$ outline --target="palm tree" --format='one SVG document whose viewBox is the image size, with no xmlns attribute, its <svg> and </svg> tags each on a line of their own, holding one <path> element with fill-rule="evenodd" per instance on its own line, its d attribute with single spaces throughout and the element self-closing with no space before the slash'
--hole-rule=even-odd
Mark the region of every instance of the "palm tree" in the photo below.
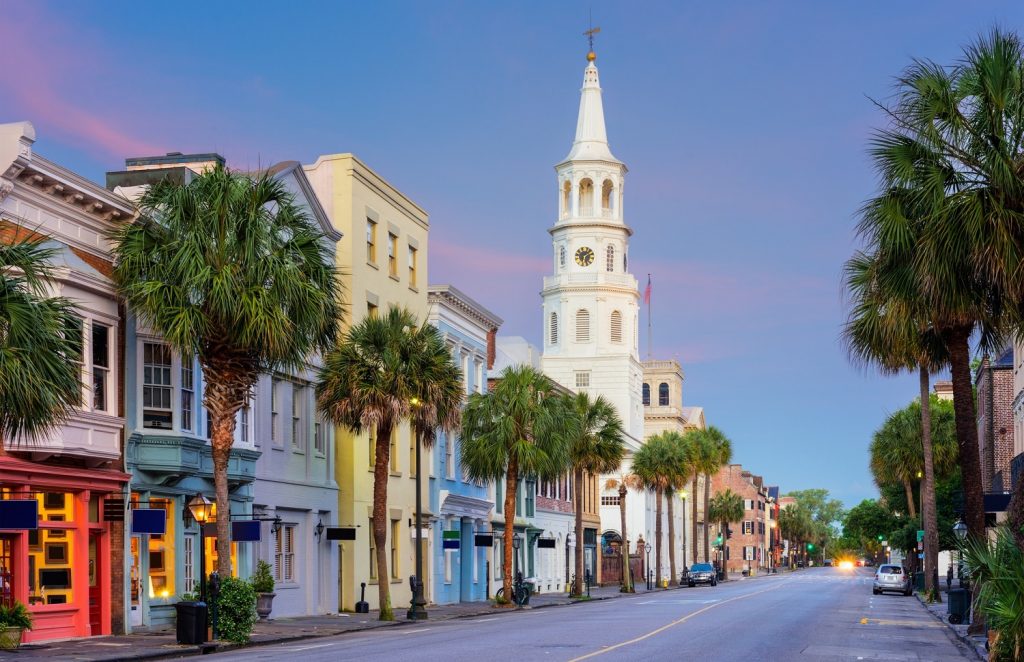
<svg viewBox="0 0 1024 662">
<path fill-rule="evenodd" d="M 550 479 L 562 475 L 569 466 L 569 447 L 573 432 L 563 399 L 558 397 L 552 380 L 530 366 L 516 366 L 504 369 L 494 388 L 487 393 L 471 395 L 463 413 L 461 452 L 461 464 L 472 480 L 505 480 L 504 511 L 503 589 L 506 596 L 512 596 L 512 579 L 514 520 L 517 485 L 521 477 L 528 476 Z"/>
<path fill-rule="evenodd" d="M 182 356 L 199 358 L 206 386 L 203 401 L 211 419 L 211 443 L 217 510 L 218 573 L 231 576 L 227 472 L 237 413 L 245 405 L 260 374 L 278 369 L 299 368 L 311 353 L 327 350 L 333 342 L 340 316 L 340 285 L 324 237 L 282 182 L 265 173 L 255 176 L 233 173 L 220 166 L 181 184 L 167 179 L 150 187 L 138 201 L 142 220 L 123 226 L 113 233 L 115 263 L 113 277 L 118 292 L 140 320 L 157 332 Z"/>
<path fill-rule="evenodd" d="M 390 307 L 385 314 L 365 318 L 347 331 L 340 343 L 326 355 L 320 372 L 316 391 L 319 408 L 331 421 L 359 433 L 366 427 L 375 430 L 375 443 L 372 527 L 377 567 L 380 620 L 394 620 L 389 587 L 387 539 L 389 516 L 387 496 L 390 467 L 391 436 L 404 419 L 412 419 L 417 433 L 432 439 L 434 425 L 451 426 L 457 414 L 452 402 L 453 380 L 461 386 L 461 372 L 451 370 L 442 355 L 447 354 L 434 326 L 419 325 L 414 314 L 404 308 Z"/>
<path fill-rule="evenodd" d="M 79 367 L 81 351 L 81 321 L 74 316 L 73 307 L 66 299 L 47 296 L 47 282 L 52 276 L 50 261 L 59 250 L 45 246 L 42 239 L 16 235 L 12 243 L 0 243 L 0 386 L 0 453 L 5 440 L 15 443 L 36 438 L 64 420 L 74 406 L 80 404 L 82 389 Z"/>
<path fill-rule="evenodd" d="M 641 448 L 633 455 L 632 470 L 644 489 L 654 491 L 656 500 L 655 513 L 655 586 L 661 583 L 662 533 L 662 510 L 665 489 L 674 479 L 677 461 L 676 447 L 672 440 L 660 434 L 648 438 Z"/>
<path fill-rule="evenodd" d="M 1024 110 L 1024 50 L 1017 35 L 995 29 L 965 48 L 962 58 L 952 68 L 918 59 L 899 76 L 895 105 L 887 109 L 891 127 L 877 135 L 872 152 L 885 189 L 906 190 L 923 211 L 914 268 L 919 274 L 930 322 L 943 339 L 949 353 L 965 503 L 965 518 L 971 537 L 984 536 L 984 511 L 976 422 L 970 370 L 970 338 L 980 329 L 983 346 L 1002 330 L 1007 312 L 1012 313 L 1012 324 L 1019 329 L 1024 309 L 1024 240 L 1020 220 L 1024 210 L 1024 175 L 1022 169 Z M 870 223 L 871 237 L 888 243 L 900 239 L 897 214 L 883 215 L 884 223 Z M 1024 486 L 1019 485 L 1009 510 L 1019 543 L 1024 545 Z"/>
<path fill-rule="evenodd" d="M 631 574 L 628 535 L 627 529 L 626 500 L 629 489 L 642 489 L 642 483 L 635 474 L 626 472 L 607 480 L 605 484 L 605 489 L 617 489 L 619 498 L 621 533 L 620 555 L 622 566 L 622 581 L 620 592 L 627 593 L 635 592 Z"/>
<path fill-rule="evenodd" d="M 694 483 L 695 499 L 697 486 L 696 475 L 701 474 L 705 475 L 704 492 L 705 520 L 704 535 L 704 556 L 706 562 L 710 560 L 710 522 L 714 521 L 707 514 L 711 497 L 711 485 L 712 477 L 724 466 L 729 464 L 732 458 L 731 443 L 721 430 L 714 426 L 709 426 L 704 430 L 699 430 L 692 432 L 691 450 L 695 472 Z M 694 518 L 694 528 L 696 532 L 696 508 Z M 693 555 L 696 563 L 696 548 Z"/>
<path fill-rule="evenodd" d="M 667 485 L 665 490 L 667 507 L 670 576 L 669 585 L 674 586 L 678 585 L 678 578 L 675 551 L 674 500 L 677 491 L 684 489 L 688 480 L 693 473 L 692 452 L 689 438 L 674 431 L 670 431 L 663 434 L 669 435 L 674 446 L 677 459 L 673 472 L 672 479 Z"/>
<path fill-rule="evenodd" d="M 583 511 L 584 477 L 615 471 L 620 466 L 624 453 L 623 438 L 624 432 L 622 422 L 614 406 L 602 396 L 592 399 L 585 391 L 571 396 L 566 396 L 566 408 L 572 418 L 572 436 L 569 441 L 569 454 L 575 495 L 576 575 L 572 590 L 574 595 L 581 595 L 583 591 L 584 548 L 583 543 Z"/>
<path fill-rule="evenodd" d="M 726 534 L 729 524 L 742 520 L 744 513 L 744 505 L 742 497 L 729 489 L 716 493 L 710 502 L 708 510 L 708 521 L 720 522 L 723 539 L 723 545 L 726 545 Z M 727 561 L 723 558 L 722 568 L 723 578 L 728 579 L 728 572 Z"/>
<path fill-rule="evenodd" d="M 786 540 L 791 541 L 793 549 L 798 549 L 812 535 L 813 523 L 811 514 L 802 504 L 796 503 L 781 509 L 778 520 L 780 532 Z"/>
</svg>

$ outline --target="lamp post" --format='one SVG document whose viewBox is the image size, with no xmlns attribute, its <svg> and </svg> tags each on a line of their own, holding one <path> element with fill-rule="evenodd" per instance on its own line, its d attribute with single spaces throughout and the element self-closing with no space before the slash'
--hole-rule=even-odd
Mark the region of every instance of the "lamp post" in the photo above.
<svg viewBox="0 0 1024 662">
<path fill-rule="evenodd" d="M 521 538 L 518 532 L 514 532 L 512 543 L 514 552 L 513 561 L 513 575 L 518 574 L 519 560 L 519 556 L 518 551 L 521 545 Z"/>
<path fill-rule="evenodd" d="M 194 520 L 199 524 L 200 532 L 200 564 L 201 568 L 200 577 L 200 598 L 202 602 L 206 602 L 205 552 L 205 539 L 204 526 L 210 518 L 213 508 L 212 502 L 201 493 L 197 493 L 188 503 L 189 510 Z"/>
<path fill-rule="evenodd" d="M 649 558 L 652 547 L 650 543 L 645 543 L 644 547 L 644 551 L 646 552 L 647 581 L 646 586 L 648 591 L 652 590 L 651 581 L 652 572 L 650 567 Z"/>
<path fill-rule="evenodd" d="M 953 527 L 953 531 L 961 546 L 962 546 L 967 536 L 968 528 L 962 517 L 961 517 Z M 964 584 L 962 568 L 962 552 L 958 550 L 958 557 L 957 570 L 961 588 L 965 588 Z"/>
<path fill-rule="evenodd" d="M 411 606 L 407 613 L 407 620 L 426 620 L 428 616 L 425 606 L 426 602 L 423 592 L 422 522 L 421 457 L 421 436 L 419 430 L 415 430 L 415 488 L 416 492 L 415 503 L 416 511 L 415 522 L 416 526 L 415 565 L 415 575 L 412 588 L 413 593 Z M 410 401 L 412 408 L 418 408 L 421 404 L 419 398 L 413 397 Z M 446 443 L 450 443 L 450 440 L 446 439 Z"/>
</svg>

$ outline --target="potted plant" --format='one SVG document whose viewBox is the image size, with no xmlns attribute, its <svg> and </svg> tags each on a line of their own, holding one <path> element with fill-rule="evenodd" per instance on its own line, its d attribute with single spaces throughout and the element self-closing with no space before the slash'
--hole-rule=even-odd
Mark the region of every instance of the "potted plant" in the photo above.
<svg viewBox="0 0 1024 662">
<path fill-rule="evenodd" d="M 272 610 L 272 603 L 275 596 L 274 589 L 275 584 L 274 579 L 271 573 L 271 567 L 269 563 L 261 559 L 257 564 L 257 568 L 250 580 L 251 585 L 257 594 L 256 612 L 261 620 L 266 619 L 270 614 Z"/>
<path fill-rule="evenodd" d="M 22 639 L 23 631 L 32 629 L 33 621 L 32 616 L 25 605 L 16 599 L 10 606 L 0 604 L 0 649 L 8 650 L 19 648 Z"/>
</svg>

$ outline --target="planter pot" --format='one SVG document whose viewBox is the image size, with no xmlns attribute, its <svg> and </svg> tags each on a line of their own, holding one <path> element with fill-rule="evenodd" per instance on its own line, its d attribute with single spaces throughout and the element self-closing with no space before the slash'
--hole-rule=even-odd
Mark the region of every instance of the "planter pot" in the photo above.
<svg viewBox="0 0 1024 662">
<path fill-rule="evenodd" d="M 20 645 L 24 629 L 20 627 L 0 627 L 0 650 L 8 650 L 17 649 Z"/>
<path fill-rule="evenodd" d="M 257 596 L 256 610 L 258 615 L 261 620 L 265 620 L 270 614 L 272 610 L 272 603 L 276 593 L 258 593 Z"/>
</svg>

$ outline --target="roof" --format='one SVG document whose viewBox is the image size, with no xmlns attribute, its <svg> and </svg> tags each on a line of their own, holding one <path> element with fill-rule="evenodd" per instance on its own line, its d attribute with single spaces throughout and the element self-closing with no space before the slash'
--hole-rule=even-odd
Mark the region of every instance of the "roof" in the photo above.
<svg viewBox="0 0 1024 662">
<path fill-rule="evenodd" d="M 584 82 L 581 94 L 576 132 L 574 142 L 565 161 L 605 161 L 619 163 L 610 150 L 607 139 L 598 70 L 594 62 L 589 62 L 584 73 Z"/>
</svg>

